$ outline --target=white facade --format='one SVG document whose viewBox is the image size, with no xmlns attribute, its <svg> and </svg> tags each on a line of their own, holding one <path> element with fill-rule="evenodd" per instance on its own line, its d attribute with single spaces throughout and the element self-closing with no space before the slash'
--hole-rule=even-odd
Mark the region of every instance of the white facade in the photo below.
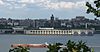
<svg viewBox="0 0 100 52">
<path fill-rule="evenodd" d="M 39 27 L 39 29 L 45 30 L 45 29 L 49 30 L 47 29 L 55 29 L 53 28 L 43 28 Z"/>
<path fill-rule="evenodd" d="M 85 34 L 90 34 L 88 33 L 93 34 L 94 33 L 93 30 L 83 30 L 79 29 L 81 30 L 76 29 L 75 31 L 75 29 L 71 30 L 62 30 L 52 29 L 48 29 L 42 30 L 44 29 L 40 30 L 25 30 L 24 33 L 27 34 L 40 35 L 67 35 L 65 34 L 71 35 L 78 34 L 76 35 Z"/>
<path fill-rule="evenodd" d="M 53 29 L 55 30 L 50 29 L 52 30 L 48 29 L 49 30 L 46 29 L 44 30 L 26 30 L 24 31 L 26 35 L 27 34 L 40 34 L 41 36 L 41 34 L 45 35 L 52 34 L 50 35 L 55 34 L 57 35 L 58 34 L 71 34 L 71 30 L 57 30 Z"/>
</svg>

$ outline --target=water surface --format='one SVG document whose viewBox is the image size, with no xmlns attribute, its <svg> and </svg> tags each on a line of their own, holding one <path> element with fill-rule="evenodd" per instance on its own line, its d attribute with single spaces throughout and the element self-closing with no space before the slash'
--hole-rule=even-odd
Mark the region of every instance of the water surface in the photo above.
<svg viewBox="0 0 100 52">
<path fill-rule="evenodd" d="M 87 42 L 87 45 L 96 46 L 100 46 L 100 34 L 96 34 L 93 36 L 61 36 L 53 35 L 55 36 L 49 35 L 17 35 L 11 34 L 13 35 L 7 34 L 0 34 L 0 52 L 8 52 L 10 48 L 10 45 L 13 44 L 37 44 L 35 43 L 40 44 L 41 43 L 42 44 L 46 42 L 49 43 L 54 43 L 59 42 L 64 44 L 69 40 L 78 41 L 83 40 L 81 41 Z M 47 49 L 45 48 L 31 48 L 31 52 L 46 52 Z M 94 48 L 95 50 L 95 52 L 99 52 L 100 50 L 100 48 Z"/>
</svg>

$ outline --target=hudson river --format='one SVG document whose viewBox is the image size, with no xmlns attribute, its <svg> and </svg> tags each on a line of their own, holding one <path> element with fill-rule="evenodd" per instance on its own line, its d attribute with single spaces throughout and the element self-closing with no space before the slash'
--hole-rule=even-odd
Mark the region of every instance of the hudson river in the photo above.
<svg viewBox="0 0 100 52">
<path fill-rule="evenodd" d="M 76 41 L 76 42 L 81 40 L 88 43 L 87 44 L 87 45 L 94 46 L 100 46 L 100 34 L 96 34 L 93 36 L 61 36 L 53 35 L 55 36 L 49 35 L 23 35 L 19 34 L 21 35 L 17 35 L 11 34 L 13 35 L 7 34 L 9 35 L 5 34 L 0 34 L 0 52 L 9 52 L 10 47 L 11 49 L 10 45 L 13 44 L 42 44 L 46 42 L 49 43 L 57 43 L 55 42 L 65 43 L 69 40 L 71 40 Z M 31 48 L 31 52 L 46 52 L 47 49 L 45 48 Z M 94 48 L 95 52 L 100 52 L 100 47 L 96 47 Z"/>
</svg>

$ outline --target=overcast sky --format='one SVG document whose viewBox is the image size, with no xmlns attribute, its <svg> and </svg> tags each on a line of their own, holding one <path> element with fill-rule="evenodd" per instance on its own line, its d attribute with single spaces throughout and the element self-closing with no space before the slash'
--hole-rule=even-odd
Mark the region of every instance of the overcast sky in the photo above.
<svg viewBox="0 0 100 52">
<path fill-rule="evenodd" d="M 0 17 L 8 18 L 21 19 L 29 18 L 36 19 L 36 18 L 41 19 L 39 18 L 43 19 L 46 18 L 46 19 L 50 18 L 51 14 L 54 14 L 54 16 L 59 18 L 62 19 L 66 19 L 75 18 L 75 16 L 85 16 L 87 18 L 92 18 L 96 17 L 92 14 L 86 14 L 86 8 L 85 4 L 87 1 L 91 3 L 93 3 L 94 0 L 0 0 Z"/>
</svg>

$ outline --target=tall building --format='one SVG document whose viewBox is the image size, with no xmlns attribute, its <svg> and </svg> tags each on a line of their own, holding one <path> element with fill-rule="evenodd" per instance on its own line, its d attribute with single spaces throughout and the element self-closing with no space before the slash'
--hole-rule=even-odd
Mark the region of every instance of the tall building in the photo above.
<svg viewBox="0 0 100 52">
<path fill-rule="evenodd" d="M 52 14 L 50 22 L 52 23 L 50 23 L 52 28 L 53 26 L 54 28 L 54 15 Z"/>
<path fill-rule="evenodd" d="M 54 15 L 52 13 L 51 20 L 52 21 L 54 21 Z"/>
</svg>

